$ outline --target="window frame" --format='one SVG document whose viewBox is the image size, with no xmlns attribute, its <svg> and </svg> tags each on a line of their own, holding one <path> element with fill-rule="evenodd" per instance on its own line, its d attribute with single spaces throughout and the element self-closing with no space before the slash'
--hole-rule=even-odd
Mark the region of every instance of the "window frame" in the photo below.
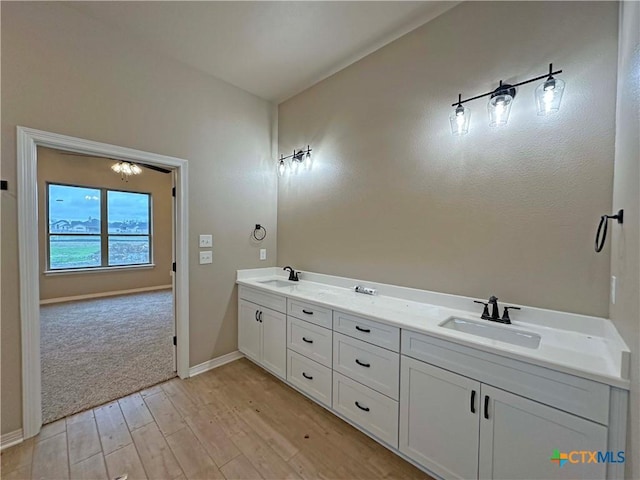
<svg viewBox="0 0 640 480">
<path fill-rule="evenodd" d="M 45 274 L 80 273 L 132 269 L 155 268 L 153 256 L 154 251 L 153 244 L 153 197 L 152 192 L 85 185 L 62 183 L 48 180 L 45 184 L 45 207 L 46 267 Z M 52 186 L 84 188 L 100 191 L 100 233 L 80 233 L 76 232 L 62 233 L 51 233 L 50 228 L 50 188 Z M 129 193 L 147 195 L 148 199 L 148 233 L 144 234 L 136 233 L 108 233 L 108 192 Z M 90 266 L 55 268 L 51 267 L 51 235 L 56 236 L 76 236 L 99 237 L 101 246 L 100 265 Z M 144 263 L 136 263 L 116 265 L 109 265 L 109 238 L 118 236 L 133 237 L 137 236 L 149 238 L 149 261 Z"/>
</svg>

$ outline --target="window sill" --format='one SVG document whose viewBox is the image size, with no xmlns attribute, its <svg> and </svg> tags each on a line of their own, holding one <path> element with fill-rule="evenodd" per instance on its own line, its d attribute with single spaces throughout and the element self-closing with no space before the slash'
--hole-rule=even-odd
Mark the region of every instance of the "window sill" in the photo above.
<svg viewBox="0 0 640 480">
<path fill-rule="evenodd" d="M 66 275 L 73 274 L 101 273 L 110 272 L 140 270 L 151 269 L 155 268 L 155 264 L 142 264 L 140 265 L 112 266 L 108 267 L 99 267 L 83 268 L 60 270 L 46 270 L 42 273 L 46 276 Z"/>
</svg>

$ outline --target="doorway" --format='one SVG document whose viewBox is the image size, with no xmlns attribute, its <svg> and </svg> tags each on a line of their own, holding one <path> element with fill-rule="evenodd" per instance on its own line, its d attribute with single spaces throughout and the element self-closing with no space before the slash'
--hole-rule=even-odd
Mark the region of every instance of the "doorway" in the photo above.
<svg viewBox="0 0 640 480">
<path fill-rule="evenodd" d="M 20 299 L 22 332 L 23 422 L 23 438 L 30 438 L 38 433 L 42 424 L 42 382 L 40 366 L 41 360 L 40 291 L 39 278 L 40 272 L 38 230 L 38 194 L 37 185 L 38 147 L 45 147 L 69 153 L 109 158 L 118 161 L 134 162 L 154 167 L 173 169 L 175 173 L 175 255 L 172 281 L 175 285 L 176 357 L 177 374 L 183 379 L 189 376 L 188 335 L 188 250 L 187 241 L 188 223 L 187 212 L 188 164 L 186 160 L 27 128 L 17 126 L 18 146 L 18 194 L 19 232 Z"/>
<path fill-rule="evenodd" d="M 172 283 L 173 241 L 173 169 L 126 162 L 37 146 L 38 164 L 40 307 L 42 406 L 43 425 L 170 379 L 175 375 L 175 348 L 174 295 Z"/>
</svg>

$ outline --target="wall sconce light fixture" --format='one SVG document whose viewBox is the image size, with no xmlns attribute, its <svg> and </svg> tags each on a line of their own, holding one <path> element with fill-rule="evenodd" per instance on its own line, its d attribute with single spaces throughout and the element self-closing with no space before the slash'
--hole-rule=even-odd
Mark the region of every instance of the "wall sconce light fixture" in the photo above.
<svg viewBox="0 0 640 480">
<path fill-rule="evenodd" d="M 295 174 L 301 166 L 308 170 L 311 166 L 311 154 L 312 150 L 309 145 L 306 149 L 294 150 L 292 154 L 287 156 L 281 155 L 278 161 L 278 175 L 283 176 L 289 167 L 291 172 Z"/>
<path fill-rule="evenodd" d="M 490 126 L 503 126 L 507 124 L 512 104 L 516 94 L 517 87 L 543 79 L 546 80 L 536 88 L 535 95 L 538 115 L 547 115 L 559 111 L 561 101 L 565 86 L 565 82 L 560 79 L 555 79 L 554 75 L 561 74 L 562 70 L 553 71 L 553 67 L 550 63 L 548 74 L 535 77 L 512 85 L 501 82 L 495 90 L 463 100 L 460 93 L 457 102 L 451 105 L 456 108 L 450 116 L 451 134 L 460 135 L 468 134 L 470 118 L 470 110 L 462 105 L 467 102 L 489 96 L 488 110 Z"/>
</svg>

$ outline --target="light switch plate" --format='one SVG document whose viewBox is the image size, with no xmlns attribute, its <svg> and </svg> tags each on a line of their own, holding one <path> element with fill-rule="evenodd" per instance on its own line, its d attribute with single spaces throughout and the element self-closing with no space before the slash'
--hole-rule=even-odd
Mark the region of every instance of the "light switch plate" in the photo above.
<svg viewBox="0 0 640 480">
<path fill-rule="evenodd" d="M 260 254 L 259 259 L 262 260 L 266 260 L 267 258 L 267 250 L 265 248 L 261 248 L 260 250 Z"/>
<path fill-rule="evenodd" d="M 213 255 L 212 256 L 212 251 L 203 251 L 199 252 L 199 263 L 202 264 L 211 264 Z"/>
<path fill-rule="evenodd" d="M 203 234 L 199 236 L 199 247 L 203 248 L 204 247 L 212 247 L 213 243 L 211 234 Z"/>
</svg>

